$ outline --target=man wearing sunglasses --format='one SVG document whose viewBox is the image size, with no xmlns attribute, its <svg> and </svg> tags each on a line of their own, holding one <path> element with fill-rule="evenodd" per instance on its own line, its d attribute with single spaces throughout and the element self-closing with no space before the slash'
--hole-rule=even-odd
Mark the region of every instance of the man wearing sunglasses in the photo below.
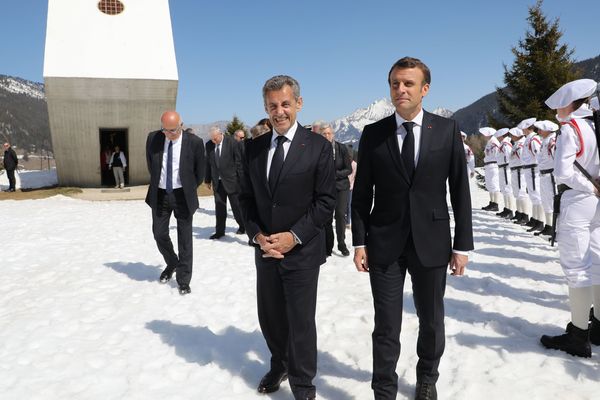
<svg viewBox="0 0 600 400">
<path fill-rule="evenodd" d="M 198 207 L 197 187 L 203 182 L 205 163 L 204 145 L 202 139 L 189 132 L 183 132 L 181 118 L 176 111 L 166 111 L 161 117 L 162 129 L 149 133 L 146 145 L 147 164 L 151 179 L 145 202 L 152 208 L 152 229 L 157 246 L 167 265 L 159 279 L 160 283 L 168 283 L 175 271 L 180 295 L 191 293 L 190 284 L 192 273 L 193 254 L 192 237 L 192 226 L 193 216 Z M 177 221 L 178 253 L 175 252 L 169 234 L 169 221 L 172 213 Z"/>
</svg>

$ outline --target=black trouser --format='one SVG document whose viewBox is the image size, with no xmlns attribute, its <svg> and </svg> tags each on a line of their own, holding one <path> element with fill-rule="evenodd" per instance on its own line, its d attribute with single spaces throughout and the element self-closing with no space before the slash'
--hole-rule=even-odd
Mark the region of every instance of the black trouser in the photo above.
<svg viewBox="0 0 600 400">
<path fill-rule="evenodd" d="M 9 183 L 9 190 L 16 190 L 16 184 L 15 173 L 15 169 L 6 169 L 6 171 Z"/>
<path fill-rule="evenodd" d="M 335 218 L 336 236 L 337 236 L 338 248 L 340 251 L 347 248 L 345 241 L 345 236 L 346 224 L 345 215 L 348 208 L 348 204 L 349 190 L 336 191 L 336 204 L 334 214 L 330 220 L 325 224 L 326 244 L 326 248 L 327 254 L 330 254 L 333 248 L 334 240 L 332 223 Z"/>
<path fill-rule="evenodd" d="M 223 184 L 219 181 L 214 187 L 215 210 L 216 218 L 216 226 L 215 233 L 218 235 L 224 235 L 225 231 L 227 214 L 227 199 L 229 199 L 234 217 L 239 227 L 243 229 L 244 227 L 242 216 L 240 210 L 238 198 L 238 194 L 228 194 L 225 189 Z"/>
<path fill-rule="evenodd" d="M 296 399 L 304 399 L 315 393 L 316 389 L 312 383 L 317 367 L 317 342 L 315 316 L 319 267 L 301 270 L 289 270 L 281 267 L 280 263 L 275 260 L 263 259 L 260 251 L 256 251 L 255 259 L 257 272 L 257 300 L 259 324 L 267 345 L 271 353 L 270 368 L 274 371 L 287 371 L 291 388 Z"/>
<path fill-rule="evenodd" d="M 439 377 L 438 368 L 445 345 L 444 314 L 444 297 L 446 278 L 446 265 L 437 267 L 424 267 L 417 257 L 411 237 L 409 237 L 404 252 L 398 260 L 390 265 L 370 265 L 370 276 L 375 312 L 375 327 L 372 335 L 373 345 L 373 369 L 372 386 L 376 399 L 396 399 L 398 377 L 395 371 L 400 352 L 400 344 L 399 337 L 401 329 L 403 302 L 403 288 L 407 269 L 411 276 L 415 308 L 419 319 L 419 329 L 417 345 L 417 354 L 419 358 L 416 369 L 418 381 L 435 383 Z"/>
<path fill-rule="evenodd" d="M 175 269 L 177 282 L 179 285 L 186 284 L 190 284 L 192 273 L 193 256 L 192 235 L 192 228 L 193 214 L 190 215 L 185 199 L 183 189 L 175 189 L 172 194 L 167 194 L 164 189 L 159 189 L 156 209 L 152 211 L 153 224 L 152 229 L 158 248 L 164 259 L 168 268 Z M 177 221 L 178 255 L 174 252 L 173 244 L 169 235 L 169 226 L 170 218 L 173 212 Z"/>
</svg>

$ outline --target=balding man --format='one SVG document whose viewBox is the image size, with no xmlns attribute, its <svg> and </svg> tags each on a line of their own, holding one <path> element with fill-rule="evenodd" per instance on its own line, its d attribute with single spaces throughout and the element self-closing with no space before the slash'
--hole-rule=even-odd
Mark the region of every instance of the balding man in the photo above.
<svg viewBox="0 0 600 400">
<path fill-rule="evenodd" d="M 243 142 L 246 138 L 246 134 L 244 130 L 240 129 L 235 131 L 233 136 L 237 142 Z"/>
<path fill-rule="evenodd" d="M 191 293 L 190 285 L 193 259 L 192 234 L 192 224 L 193 216 L 198 206 L 197 188 L 203 181 L 205 164 L 204 145 L 202 139 L 188 132 L 182 132 L 182 123 L 179 114 L 174 111 L 166 111 L 161 117 L 161 130 L 149 133 L 146 145 L 147 164 L 151 179 L 145 202 L 152 208 L 152 229 L 159 250 L 167 265 L 158 280 L 163 284 L 169 281 L 175 271 L 180 295 Z M 169 220 L 173 212 L 177 221 L 178 255 L 174 250 L 169 233 Z"/>
</svg>

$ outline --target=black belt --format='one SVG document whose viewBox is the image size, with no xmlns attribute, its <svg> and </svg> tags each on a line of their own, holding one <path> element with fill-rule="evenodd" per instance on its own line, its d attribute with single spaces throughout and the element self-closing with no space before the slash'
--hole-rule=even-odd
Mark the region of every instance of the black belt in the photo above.
<svg viewBox="0 0 600 400">
<path fill-rule="evenodd" d="M 520 167 L 524 169 L 529 169 L 529 168 L 533 169 L 533 168 L 537 167 L 537 164 L 531 164 L 527 165 L 524 165 Z"/>
<path fill-rule="evenodd" d="M 517 171 L 521 169 L 521 166 L 517 166 L 515 167 L 510 167 L 510 169 L 514 171 L 514 170 L 518 170 Z"/>
<path fill-rule="evenodd" d="M 173 193 L 176 193 L 183 192 L 183 188 L 181 187 L 179 188 L 175 188 L 173 189 Z M 166 189 L 158 188 L 158 191 L 167 194 Z"/>
<path fill-rule="evenodd" d="M 508 163 L 504 164 L 499 164 L 498 167 L 501 168 L 506 168 L 508 165 Z"/>
<path fill-rule="evenodd" d="M 497 162 L 495 161 L 491 161 L 487 162 L 484 162 L 484 166 L 487 165 L 493 164 L 497 164 Z"/>
<path fill-rule="evenodd" d="M 540 173 L 543 174 L 549 174 L 553 172 L 553 171 L 552 167 L 551 169 L 540 170 Z"/>
</svg>

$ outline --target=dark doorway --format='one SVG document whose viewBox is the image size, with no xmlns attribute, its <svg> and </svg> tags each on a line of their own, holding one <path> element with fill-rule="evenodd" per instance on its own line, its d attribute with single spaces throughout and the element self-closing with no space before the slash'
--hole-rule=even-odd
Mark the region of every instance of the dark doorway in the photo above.
<svg viewBox="0 0 600 400">
<path fill-rule="evenodd" d="M 101 176 L 101 186 L 115 186 L 115 180 L 113 172 L 108 167 L 108 163 L 112 154 L 114 151 L 117 145 L 124 154 L 127 161 L 127 165 L 129 165 L 128 143 L 128 129 L 124 128 L 99 129 L 99 131 L 100 144 L 101 152 L 100 156 Z M 128 185 L 129 181 L 128 176 L 129 168 L 125 168 L 124 175 L 125 184 Z"/>
</svg>

